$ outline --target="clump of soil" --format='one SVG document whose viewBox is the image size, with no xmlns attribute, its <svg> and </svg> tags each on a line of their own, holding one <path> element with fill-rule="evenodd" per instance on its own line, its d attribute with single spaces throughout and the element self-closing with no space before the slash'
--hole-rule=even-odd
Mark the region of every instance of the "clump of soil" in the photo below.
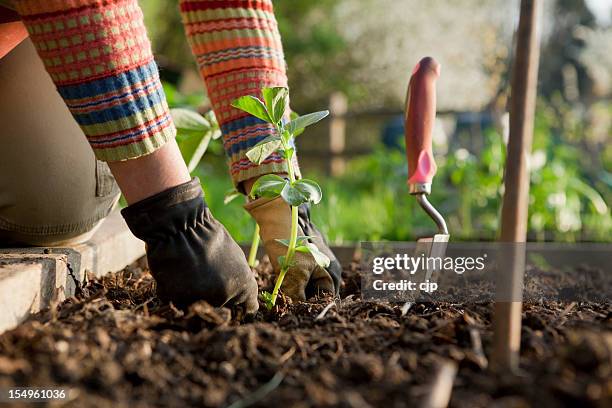
<svg viewBox="0 0 612 408">
<path fill-rule="evenodd" d="M 612 309 L 610 303 L 534 303 L 524 304 L 521 365 L 522 374 L 493 376 L 486 370 L 492 337 L 492 305 L 414 304 L 404 315 L 401 306 L 359 300 L 360 279 L 357 263 L 346 266 L 340 300 L 323 297 L 304 303 L 283 302 L 270 312 L 263 307 L 253 321 L 241 323 L 232 318 L 232 311 L 198 302 L 184 312 L 155 298 L 155 282 L 145 268 L 134 266 L 98 280 L 91 280 L 78 294 L 0 336 L 0 388 L 20 386 L 69 387 L 73 390 L 67 406 L 87 407 L 220 406 L 286 406 L 405 407 L 418 405 L 428 394 L 437 368 L 443 361 L 455 361 L 459 368 L 452 394 L 451 406 L 612 406 Z M 260 289 L 271 289 L 273 279 L 269 262 L 263 262 L 256 270 Z"/>
</svg>

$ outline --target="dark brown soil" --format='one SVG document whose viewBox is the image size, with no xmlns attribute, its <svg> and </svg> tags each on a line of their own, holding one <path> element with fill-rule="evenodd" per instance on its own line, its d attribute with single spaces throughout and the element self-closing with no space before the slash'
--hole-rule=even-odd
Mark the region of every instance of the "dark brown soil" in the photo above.
<svg viewBox="0 0 612 408">
<path fill-rule="evenodd" d="M 80 407 L 226 406 L 309 407 L 313 406 L 374 407 L 417 407 L 429 393 L 439 364 L 453 360 L 460 368 L 453 387 L 451 406 L 462 407 L 584 406 L 612 407 L 612 309 L 610 303 L 532 303 L 524 305 L 520 375 L 495 376 L 486 371 L 492 338 L 490 304 L 451 305 L 416 304 L 402 317 L 401 306 L 359 301 L 359 278 L 356 264 L 346 267 L 341 297 L 322 317 L 317 317 L 334 299 L 324 297 L 308 303 L 282 304 L 269 313 L 263 307 L 252 322 L 241 324 L 233 319 L 229 309 L 215 309 L 202 301 L 185 313 L 158 301 L 154 294 L 154 281 L 146 271 L 133 265 L 122 272 L 89 282 L 76 297 L 66 300 L 0 337 L 0 388 L 19 386 L 71 386 L 73 399 L 66 406 Z M 271 287 L 270 265 L 266 263 L 257 269 L 260 289 Z"/>
</svg>

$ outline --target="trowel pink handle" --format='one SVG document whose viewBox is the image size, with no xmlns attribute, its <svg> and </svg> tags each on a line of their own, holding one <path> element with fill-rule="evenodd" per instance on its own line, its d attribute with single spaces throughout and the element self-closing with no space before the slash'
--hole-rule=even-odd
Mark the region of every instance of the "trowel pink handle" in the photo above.
<svg viewBox="0 0 612 408">
<path fill-rule="evenodd" d="M 432 134 L 436 112 L 436 81 L 440 74 L 440 66 L 432 57 L 425 57 L 414 68 L 409 84 L 406 103 L 405 126 L 406 149 L 408 164 L 408 183 L 411 188 L 411 192 L 420 185 L 430 185 L 437 169 L 432 152 Z"/>
</svg>

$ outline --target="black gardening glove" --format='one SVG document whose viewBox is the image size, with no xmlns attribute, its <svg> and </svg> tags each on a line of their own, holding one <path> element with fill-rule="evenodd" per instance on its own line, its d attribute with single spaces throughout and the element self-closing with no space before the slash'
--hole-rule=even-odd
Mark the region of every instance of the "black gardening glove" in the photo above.
<svg viewBox="0 0 612 408">
<path fill-rule="evenodd" d="M 258 290 L 255 278 L 247 263 L 243 252 L 226 230 L 211 214 L 203 198 L 203 193 L 198 178 L 155 195 L 132 205 L 122 210 L 122 214 L 133 234 L 145 242 L 148 261 L 151 272 L 157 282 L 157 291 L 160 298 L 184 307 L 198 300 L 204 300 L 215 306 L 244 306 L 247 313 L 255 313 L 258 308 L 257 294 Z"/>
</svg>

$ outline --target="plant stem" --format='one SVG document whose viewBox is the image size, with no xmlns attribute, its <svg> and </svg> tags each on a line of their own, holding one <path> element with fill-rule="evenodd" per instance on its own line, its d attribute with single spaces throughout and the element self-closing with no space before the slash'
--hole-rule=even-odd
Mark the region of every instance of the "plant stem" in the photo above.
<svg viewBox="0 0 612 408">
<path fill-rule="evenodd" d="M 295 176 L 294 171 L 292 165 L 292 159 L 290 158 L 286 158 L 286 162 L 288 167 L 288 173 L 290 180 L 290 181 L 292 185 L 295 181 Z"/>
<path fill-rule="evenodd" d="M 287 252 L 279 276 L 276 281 L 274 289 L 272 293 L 272 305 L 275 305 L 278 294 L 283 281 L 286 274 L 291 264 L 295 251 L 297 239 L 298 215 L 298 207 L 292 205 L 291 210 L 291 228 L 290 239 Z"/>
<path fill-rule="evenodd" d="M 287 254 L 285 260 L 285 264 L 289 265 L 293 257 L 295 250 L 297 239 L 298 215 L 298 206 L 291 206 L 291 226 L 290 239 Z"/>
<path fill-rule="evenodd" d="M 272 293 L 272 301 L 271 299 L 272 306 L 274 306 L 281 286 L 285 276 L 292 262 L 293 257 L 295 253 L 295 249 L 297 241 L 298 223 L 298 206 L 291 206 L 291 226 L 289 244 L 281 270 Z M 286 156 L 285 160 L 286 162 L 290 183 L 293 184 L 296 180 L 294 171 L 292 165 L 292 160 L 293 154 Z M 286 151 L 290 148 L 283 141 L 283 147 Z"/>
<path fill-rule="evenodd" d="M 255 225 L 255 230 L 253 236 L 248 259 L 248 263 L 250 267 L 254 267 L 256 266 L 257 258 L 257 251 L 259 246 L 260 238 L 260 234 L 259 236 L 260 230 L 259 226 L 256 222 Z"/>
<path fill-rule="evenodd" d="M 288 270 L 288 267 L 283 266 L 277 279 L 272 293 L 271 306 L 275 306 L 276 302 L 280 288 L 281 285 Z"/>
</svg>

